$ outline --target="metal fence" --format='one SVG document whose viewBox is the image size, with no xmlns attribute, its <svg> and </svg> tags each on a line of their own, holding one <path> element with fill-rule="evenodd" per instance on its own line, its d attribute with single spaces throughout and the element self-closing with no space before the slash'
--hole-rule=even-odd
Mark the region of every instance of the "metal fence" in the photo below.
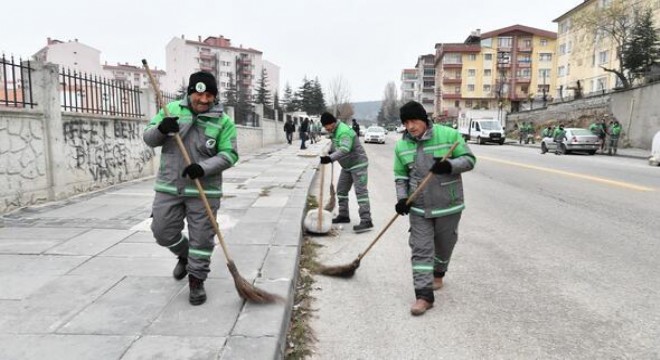
<svg viewBox="0 0 660 360">
<path fill-rule="evenodd" d="M 63 111 L 106 115 L 126 117 L 142 117 L 140 102 L 140 96 L 141 92 L 139 88 L 132 88 L 122 81 L 111 80 L 94 75 L 68 70 L 61 69 L 60 74 L 60 103 Z"/>
<path fill-rule="evenodd" d="M 29 59 L 24 62 L 20 57 L 17 64 L 13 56 L 7 59 L 4 53 L 0 58 L 0 106 L 23 108 L 27 107 L 32 108 L 37 104 L 33 102 L 32 88 L 32 70 Z"/>
</svg>

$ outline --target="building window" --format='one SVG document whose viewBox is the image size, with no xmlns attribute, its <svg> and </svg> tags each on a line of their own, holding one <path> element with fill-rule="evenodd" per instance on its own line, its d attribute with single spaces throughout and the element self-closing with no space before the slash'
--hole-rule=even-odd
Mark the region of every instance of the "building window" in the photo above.
<svg viewBox="0 0 660 360">
<path fill-rule="evenodd" d="M 470 77 L 472 77 L 476 76 L 476 70 L 474 69 L 468 69 L 467 75 Z"/>
<path fill-rule="evenodd" d="M 468 108 L 472 108 L 473 106 L 473 101 L 471 100 L 466 100 L 465 103 L 465 107 Z"/>
<path fill-rule="evenodd" d="M 499 37 L 498 40 L 498 48 L 511 48 L 512 46 L 513 38 L 511 37 Z"/>
<path fill-rule="evenodd" d="M 454 107 L 459 108 L 460 108 L 460 101 L 456 100 L 454 104 Z"/>
<path fill-rule="evenodd" d="M 487 84 L 483 85 L 483 90 L 486 94 L 487 93 L 491 92 L 491 86 L 490 84 Z"/>
<path fill-rule="evenodd" d="M 474 92 L 475 89 L 475 85 L 473 84 L 468 84 L 467 87 L 467 91 L 470 92 Z"/>
<path fill-rule="evenodd" d="M 606 51 L 600 51 L 598 55 L 598 62 L 599 64 L 603 64 L 608 62 L 608 50 L 604 50 Z"/>
<path fill-rule="evenodd" d="M 531 55 L 527 54 L 518 54 L 518 63 L 522 63 L 527 64 L 531 63 Z"/>
<path fill-rule="evenodd" d="M 461 54 L 455 53 L 449 53 L 444 56 L 443 61 L 444 64 L 462 64 Z"/>
<path fill-rule="evenodd" d="M 435 74 L 435 68 L 424 68 L 423 72 L 423 76 L 434 76 Z"/>
<path fill-rule="evenodd" d="M 484 69 L 484 77 L 488 77 L 492 76 L 492 70 L 490 69 Z"/>
<path fill-rule="evenodd" d="M 566 53 L 566 44 L 560 44 L 559 47 L 559 51 L 558 49 L 559 55 L 565 55 Z"/>
<path fill-rule="evenodd" d="M 468 54 L 468 56 L 467 56 L 469 61 L 476 61 L 476 54 Z"/>
<path fill-rule="evenodd" d="M 485 110 L 488 110 L 489 108 L 489 102 L 486 100 L 481 100 L 480 103 L 480 107 Z"/>
<path fill-rule="evenodd" d="M 565 72 L 566 72 L 566 68 L 563 66 L 559 66 L 558 68 L 558 72 L 557 76 L 560 77 L 562 77 L 566 75 Z"/>
<path fill-rule="evenodd" d="M 548 45 L 548 40 L 546 39 L 540 39 L 540 46 L 543 46 L 544 47 Z"/>
<path fill-rule="evenodd" d="M 461 92 L 461 87 L 459 86 L 455 86 L 454 93 L 456 94 L 460 94 Z"/>
<path fill-rule="evenodd" d="M 539 69 L 539 78 L 542 79 L 550 79 L 551 74 L 551 70 L 549 69 Z"/>
<path fill-rule="evenodd" d="M 490 54 L 484 54 L 484 61 L 492 61 L 492 54 L 488 53 Z"/>
<path fill-rule="evenodd" d="M 539 56 L 539 61 L 544 62 L 551 62 L 552 60 L 552 54 L 550 53 L 540 53 Z"/>
</svg>

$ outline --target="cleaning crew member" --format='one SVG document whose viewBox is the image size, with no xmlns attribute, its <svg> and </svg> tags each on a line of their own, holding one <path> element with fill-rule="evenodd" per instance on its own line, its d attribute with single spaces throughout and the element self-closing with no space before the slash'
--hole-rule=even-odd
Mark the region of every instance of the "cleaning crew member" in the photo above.
<svg viewBox="0 0 660 360">
<path fill-rule="evenodd" d="M 616 155 L 617 151 L 618 143 L 621 131 L 620 123 L 616 120 L 612 121 L 608 130 L 609 138 L 608 155 Z"/>
<path fill-rule="evenodd" d="M 188 273 L 190 290 L 189 301 L 192 305 L 200 305 L 206 301 L 206 295 L 203 284 L 210 270 L 210 260 L 214 244 L 215 233 L 193 179 L 199 179 L 208 198 L 214 217 L 218 211 L 222 194 L 222 172 L 237 163 L 238 157 L 236 142 L 236 130 L 233 120 L 223 112 L 221 105 L 217 101 L 218 90 L 215 76 L 206 72 L 197 72 L 190 75 L 186 96 L 181 100 L 166 104 L 169 114 L 166 118 L 162 110 L 152 119 L 145 129 L 143 137 L 146 144 L 152 147 L 162 146 L 160 166 L 155 184 L 156 193 L 152 210 L 153 218 L 151 229 L 158 244 L 167 248 L 178 257 L 178 262 L 173 271 L 173 276 L 178 280 L 183 279 Z M 188 166 L 171 133 L 178 133 L 188 151 L 192 161 Z M 182 234 L 185 217 L 187 221 L 189 238 Z"/>
<path fill-rule="evenodd" d="M 372 229 L 373 225 L 371 216 L 369 196 L 367 187 L 368 179 L 368 159 L 365 151 L 356 133 L 346 124 L 338 121 L 332 114 L 326 112 L 321 115 L 321 123 L 329 134 L 331 145 L 329 156 L 321 156 L 320 163 L 327 164 L 337 160 L 342 167 L 337 184 L 338 216 L 331 222 L 336 223 L 350 223 L 349 210 L 349 190 L 354 186 L 359 209 L 360 223 L 352 228 L 356 232 L 362 232 Z"/>
<path fill-rule="evenodd" d="M 416 299 L 410 310 L 413 315 L 420 315 L 433 306 L 434 300 L 433 290 L 441 288 L 458 236 L 458 225 L 464 208 L 463 187 L 461 174 L 474 168 L 476 159 L 458 131 L 451 128 L 431 123 L 423 106 L 419 102 L 411 101 L 400 107 L 400 118 L 407 130 L 395 146 L 394 171 L 397 200 L 395 210 L 400 215 L 409 214 L 410 228 L 409 242 Z M 434 173 L 427 186 L 416 196 L 411 205 L 406 205 L 408 198 L 430 172 Z M 459 143 L 446 161 L 440 161 L 455 142 Z"/>
</svg>

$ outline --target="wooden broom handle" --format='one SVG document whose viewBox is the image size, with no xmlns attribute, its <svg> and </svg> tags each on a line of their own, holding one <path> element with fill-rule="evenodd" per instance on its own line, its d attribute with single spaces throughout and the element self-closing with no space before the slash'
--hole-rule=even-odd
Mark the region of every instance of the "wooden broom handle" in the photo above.
<svg viewBox="0 0 660 360">
<path fill-rule="evenodd" d="M 205 208 L 207 216 L 209 219 L 215 232 L 223 251 L 227 264 L 234 262 L 229 255 L 228 250 L 221 232 L 208 200 L 201 182 L 196 178 L 194 182 Z M 169 111 L 164 101 L 158 85 L 155 80 L 145 58 L 142 62 L 151 83 L 152 87 L 156 93 L 157 98 L 166 117 L 170 116 Z M 191 165 L 192 162 L 188 152 L 179 134 L 174 132 L 174 138 L 180 151 L 184 158 L 186 165 Z"/>
</svg>

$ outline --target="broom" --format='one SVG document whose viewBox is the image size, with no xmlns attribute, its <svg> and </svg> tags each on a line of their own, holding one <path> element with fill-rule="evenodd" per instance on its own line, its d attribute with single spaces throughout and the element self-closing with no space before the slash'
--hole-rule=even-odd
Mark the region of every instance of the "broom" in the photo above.
<svg viewBox="0 0 660 360">
<path fill-rule="evenodd" d="M 336 194 L 334 184 L 334 163 L 335 162 L 331 163 L 331 174 L 330 193 L 330 197 L 328 202 L 325 206 L 324 209 L 332 213 L 334 210 L 336 203 Z"/>
<path fill-rule="evenodd" d="M 379 233 L 375 239 L 371 242 L 364 252 L 360 253 L 354 261 L 346 265 L 330 266 L 319 265 L 316 272 L 323 275 L 347 278 L 352 277 L 359 266 L 362 259 L 389 228 L 399 215 L 397 212 L 383 229 Z M 424 178 L 418 187 L 408 199 L 405 205 L 410 205 L 418 194 L 424 189 L 434 173 L 429 172 Z M 451 147 L 447 153 L 443 157 L 441 161 L 446 161 L 458 145 L 459 143 L 457 140 Z"/>
<path fill-rule="evenodd" d="M 282 299 L 280 297 L 257 288 L 246 280 L 240 275 L 236 266 L 229 254 L 227 247 L 205 193 L 203 188 L 199 179 L 193 179 L 198 190 L 200 197 L 204 204 L 207 215 L 213 227 L 224 254 L 229 271 L 233 277 L 236 289 L 240 297 L 248 301 L 256 303 L 271 303 Z M 146 59 L 142 59 L 142 63 L 146 71 L 152 86 L 165 116 L 169 116 L 169 112 L 163 100 L 162 95 L 147 63 Z M 187 165 L 190 165 L 192 162 L 179 134 L 175 133 L 174 135 L 177 145 L 183 156 Z"/>
</svg>

